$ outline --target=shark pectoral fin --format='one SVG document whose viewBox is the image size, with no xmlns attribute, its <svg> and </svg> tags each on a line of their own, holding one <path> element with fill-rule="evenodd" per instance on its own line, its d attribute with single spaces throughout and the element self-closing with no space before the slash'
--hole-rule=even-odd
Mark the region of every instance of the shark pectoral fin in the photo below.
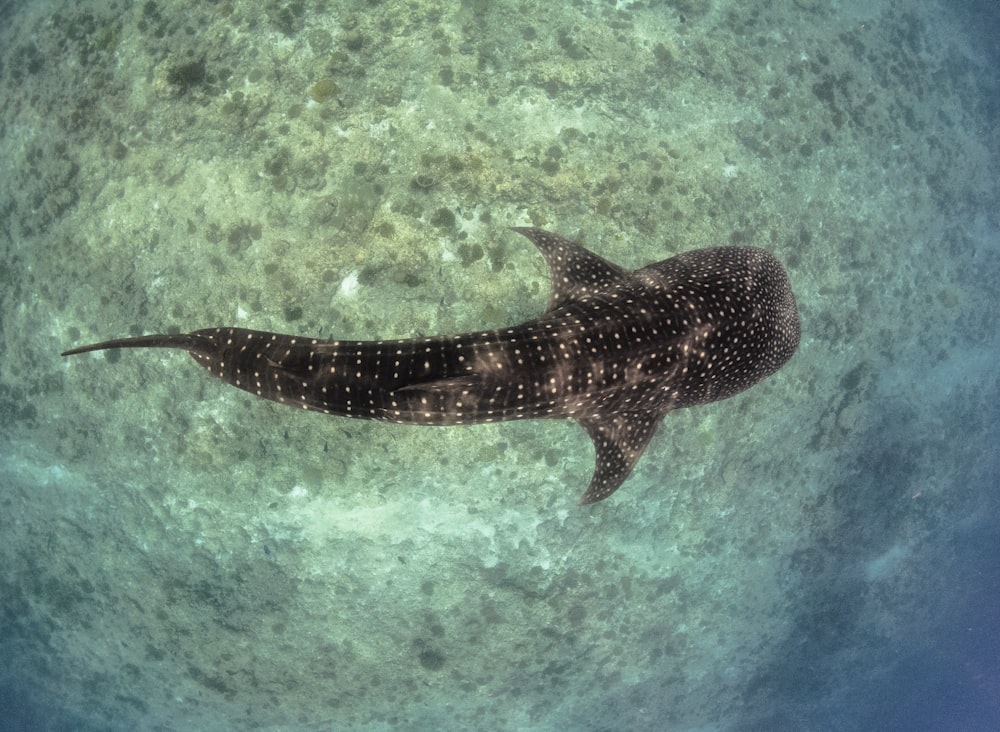
<svg viewBox="0 0 1000 732">
<path fill-rule="evenodd" d="M 577 420 L 591 437 L 595 448 L 595 470 L 588 488 L 580 500 L 580 504 L 588 504 L 603 500 L 620 487 L 629 475 L 662 421 L 663 413 L 640 411 L 588 417 Z"/>
<path fill-rule="evenodd" d="M 549 268 L 551 285 L 550 297 L 546 313 L 592 292 L 607 289 L 618 283 L 627 282 L 632 276 L 629 271 L 605 259 L 574 242 L 554 233 L 531 227 L 516 227 L 512 229 L 530 240 L 544 257 Z"/>
</svg>

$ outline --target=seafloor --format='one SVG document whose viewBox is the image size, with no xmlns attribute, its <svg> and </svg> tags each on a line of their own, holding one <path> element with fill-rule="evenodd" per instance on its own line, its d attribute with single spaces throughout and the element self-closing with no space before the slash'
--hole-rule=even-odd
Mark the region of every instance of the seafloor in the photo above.
<svg viewBox="0 0 1000 732">
<path fill-rule="evenodd" d="M 1000 271 L 997 47 L 988 22 L 963 3 L 690 0 L 551 3 L 419 0 L 163 1 L 0 2 L 0 657 L 0 728 L 70 730 L 276 729 L 289 730 L 597 730 L 862 729 L 881 712 L 864 690 L 903 695 L 899 664 L 946 656 L 955 645 L 941 634 L 956 609 L 996 602 L 995 580 L 969 559 L 997 529 Z M 60 350 L 103 338 L 227 325 L 339 338 L 409 337 L 515 324 L 544 310 L 549 282 L 541 256 L 506 226 L 550 227 L 631 268 L 692 248 L 728 243 L 766 246 L 789 266 L 804 329 L 800 353 L 772 379 L 733 400 L 669 416 L 630 480 L 603 504 L 577 506 L 594 464 L 586 433 L 568 421 L 460 428 L 417 428 L 326 418 L 255 399 L 211 379 L 181 352 L 117 352 L 62 360 Z M 1000 688 L 998 668 L 963 658 L 948 666 L 972 692 Z"/>
</svg>

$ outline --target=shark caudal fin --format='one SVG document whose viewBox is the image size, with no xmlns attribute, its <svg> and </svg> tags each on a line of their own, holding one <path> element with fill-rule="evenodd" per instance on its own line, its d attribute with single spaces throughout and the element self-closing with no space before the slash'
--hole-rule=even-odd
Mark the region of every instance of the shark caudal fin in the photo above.
<svg viewBox="0 0 1000 732">
<path fill-rule="evenodd" d="M 64 351 L 59 355 L 66 356 L 101 350 L 123 348 L 163 348 L 182 349 L 192 351 L 203 351 L 212 347 L 211 341 L 206 337 L 194 334 L 158 334 L 152 335 L 117 339 L 81 346 Z"/>
</svg>

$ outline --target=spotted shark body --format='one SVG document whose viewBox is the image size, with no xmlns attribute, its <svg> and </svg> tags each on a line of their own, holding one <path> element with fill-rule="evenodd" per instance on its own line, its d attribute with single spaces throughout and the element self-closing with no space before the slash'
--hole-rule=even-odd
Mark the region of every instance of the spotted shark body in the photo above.
<svg viewBox="0 0 1000 732">
<path fill-rule="evenodd" d="M 306 410 L 341 416 L 423 425 L 456 425 L 539 418 L 574 418 L 589 433 L 596 450 L 596 469 L 580 503 L 592 503 L 610 496 L 628 476 L 666 414 L 675 409 L 709 403 L 735 395 L 778 370 L 796 351 L 800 334 L 799 317 L 787 274 L 777 258 L 761 248 L 721 247 L 690 251 L 637 270 L 626 270 L 556 234 L 532 228 L 516 228 L 536 245 L 548 263 L 552 281 L 549 307 L 540 317 L 510 328 L 417 339 L 374 341 L 324 340 L 236 328 L 210 328 L 187 333 L 110 340 L 65 351 L 67 355 L 112 348 L 185 348 L 206 370 L 226 382 L 258 396 Z"/>
</svg>

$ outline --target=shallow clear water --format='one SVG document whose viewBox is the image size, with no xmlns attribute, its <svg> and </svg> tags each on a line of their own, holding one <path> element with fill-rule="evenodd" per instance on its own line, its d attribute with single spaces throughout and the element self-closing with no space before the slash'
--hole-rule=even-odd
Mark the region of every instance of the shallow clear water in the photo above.
<svg viewBox="0 0 1000 732">
<path fill-rule="evenodd" d="M 0 729 L 988 730 L 1000 727 L 998 362 L 998 25 L 990 3 L 525 2 L 116 2 L 0 4 L 0 222 Z M 225 325 L 330 338 L 378 339 L 460 332 L 519 323 L 543 312 L 550 282 L 541 257 L 507 226 L 548 227 L 629 268 L 694 248 L 729 243 L 766 247 L 788 266 L 804 328 L 799 353 L 775 376 L 732 400 L 669 414 L 629 481 L 604 503 L 577 506 L 594 466 L 591 443 L 577 424 L 558 421 L 426 429 L 324 417 L 257 400 L 210 378 L 181 352 L 139 351 L 60 359 L 60 350 L 106 338 Z"/>
</svg>

